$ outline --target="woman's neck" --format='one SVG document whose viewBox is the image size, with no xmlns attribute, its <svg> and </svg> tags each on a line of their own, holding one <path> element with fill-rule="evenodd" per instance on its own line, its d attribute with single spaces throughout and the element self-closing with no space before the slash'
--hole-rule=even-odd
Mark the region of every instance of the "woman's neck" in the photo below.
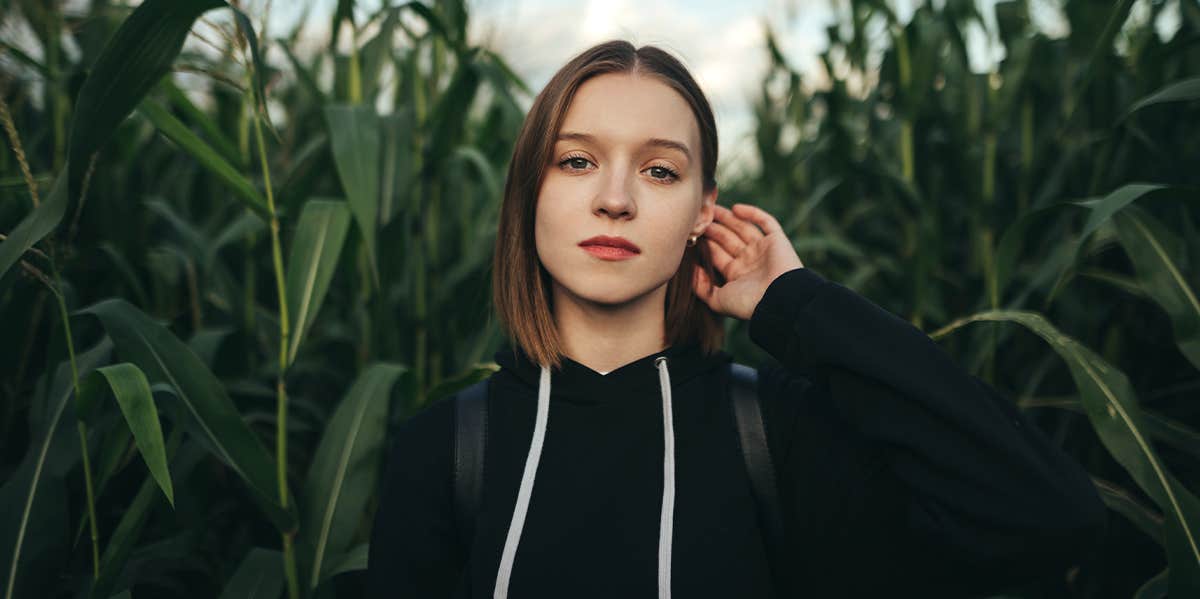
<svg viewBox="0 0 1200 599">
<path fill-rule="evenodd" d="M 664 341 L 666 283 L 642 296 L 620 304 L 602 304 L 587 300 L 557 286 L 554 301 L 554 314 L 563 351 L 568 357 L 598 372 L 607 373 L 642 357 L 661 351 L 667 347 Z"/>
</svg>

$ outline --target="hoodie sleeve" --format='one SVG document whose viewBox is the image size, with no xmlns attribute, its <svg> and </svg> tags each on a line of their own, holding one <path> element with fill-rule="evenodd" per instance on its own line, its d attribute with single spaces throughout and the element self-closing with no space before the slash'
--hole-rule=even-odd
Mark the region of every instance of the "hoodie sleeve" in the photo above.
<svg viewBox="0 0 1200 599">
<path fill-rule="evenodd" d="M 1107 532 L 1107 511 L 1085 470 L 1049 440 L 1014 404 L 982 381 L 961 369 L 923 332 L 860 295 L 803 267 L 781 274 L 770 285 L 750 318 L 750 337 L 780 363 L 761 370 L 760 386 L 779 481 L 795 572 L 814 572 L 800 585 L 811 591 L 816 578 L 827 579 L 831 591 L 884 592 L 913 587 L 925 596 L 961 596 L 997 592 L 1044 575 L 1060 574 L 1083 559 Z"/>
<path fill-rule="evenodd" d="M 406 420 L 393 434 L 385 461 L 385 471 L 379 505 L 371 533 L 368 555 L 366 598 L 371 599 L 403 597 L 453 597 L 460 580 L 464 559 L 458 546 L 453 511 L 453 467 L 453 407 L 451 401 L 439 401 Z"/>
</svg>

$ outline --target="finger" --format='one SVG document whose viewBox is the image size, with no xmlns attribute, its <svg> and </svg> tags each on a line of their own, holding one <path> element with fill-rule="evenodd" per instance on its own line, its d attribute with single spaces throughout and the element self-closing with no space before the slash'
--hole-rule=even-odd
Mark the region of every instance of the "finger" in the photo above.
<svg viewBox="0 0 1200 599">
<path fill-rule="evenodd" d="M 703 267 L 699 265 L 695 265 L 693 271 L 693 288 L 696 294 L 707 303 L 707 299 L 711 295 L 713 286 L 711 281 L 705 272 Z"/>
<path fill-rule="evenodd" d="M 733 213 L 730 209 L 722 206 L 716 206 L 715 218 L 735 233 L 744 242 L 748 244 L 764 236 L 764 233 L 758 229 L 755 225 Z"/>
<path fill-rule="evenodd" d="M 719 244 L 729 255 L 739 255 L 746 244 L 731 229 L 721 223 L 713 222 L 709 226 L 705 231 L 704 236 Z"/>
<path fill-rule="evenodd" d="M 694 268 L 694 283 L 693 288 L 697 296 L 708 306 L 715 311 L 718 311 L 715 292 L 716 288 L 702 266 L 696 265 Z"/>
<path fill-rule="evenodd" d="M 711 260 L 714 266 L 728 281 L 730 278 L 730 266 L 734 259 L 733 256 L 723 249 L 720 244 L 710 239 L 708 241 Z"/>
<path fill-rule="evenodd" d="M 748 220 L 761 228 L 764 234 L 779 233 L 783 232 L 781 225 L 773 215 L 759 207 L 749 204 L 739 203 L 733 205 L 732 210 L 735 215 Z"/>
</svg>

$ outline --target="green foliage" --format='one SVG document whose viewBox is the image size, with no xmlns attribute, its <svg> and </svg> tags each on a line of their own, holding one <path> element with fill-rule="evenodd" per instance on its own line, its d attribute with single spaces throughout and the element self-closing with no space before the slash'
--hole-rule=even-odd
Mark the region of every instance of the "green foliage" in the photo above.
<svg viewBox="0 0 1200 599">
<path fill-rule="evenodd" d="M 260 547 L 255 547 L 246 554 L 220 595 L 220 599 L 238 599 L 248 597 L 279 597 L 284 584 L 282 573 L 282 555 L 277 551 L 268 550 Z"/>
<path fill-rule="evenodd" d="M 192 156 L 204 167 L 235 190 L 240 199 L 246 202 L 248 207 L 265 217 L 269 217 L 269 212 L 263 197 L 248 180 L 178 119 L 165 109 L 153 101 L 145 101 L 138 107 L 138 112 L 149 120 L 162 134 L 175 143 Z"/>
<path fill-rule="evenodd" d="M 288 363 L 294 362 L 301 340 L 314 321 L 324 300 L 337 265 L 349 225 L 349 211 L 344 202 L 312 199 L 305 203 L 296 231 L 288 261 L 287 282 L 287 293 L 289 313 L 294 319 L 294 332 L 289 346 Z"/>
<path fill-rule="evenodd" d="M 71 128 L 68 197 L 75 196 L 92 156 L 112 134 L 121 122 L 155 84 L 166 75 L 179 52 L 195 20 L 203 13 L 224 4 L 223 0 L 148 0 L 139 9 L 134 11 L 101 53 L 79 92 Z"/>
<path fill-rule="evenodd" d="M 968 322 L 992 320 L 1019 323 L 1043 338 L 1065 361 L 1080 392 L 1082 404 L 1094 428 L 1107 449 L 1158 504 L 1170 523 L 1165 529 L 1166 545 L 1171 565 L 1171 594 L 1187 596 L 1200 592 L 1200 501 L 1192 494 L 1168 471 L 1150 442 L 1149 428 L 1128 378 L 1090 350 L 1063 334 L 1036 313 L 1000 310 L 984 312 L 952 323 L 942 330 L 948 331 Z"/>
<path fill-rule="evenodd" d="M 376 254 L 376 240 L 378 220 L 380 172 L 379 166 L 380 134 L 379 118 L 374 109 L 366 106 L 331 105 L 325 108 L 333 156 L 361 236 L 364 242 L 374 282 L 378 285 L 378 270 Z"/>
<path fill-rule="evenodd" d="M 126 301 L 119 299 L 109 299 L 80 310 L 80 314 L 92 314 L 99 318 L 119 353 L 146 372 L 153 380 L 167 383 L 189 417 L 185 423 L 197 441 L 207 446 L 212 453 L 248 484 L 253 497 L 260 502 L 267 515 L 280 530 L 290 530 L 294 525 L 295 515 L 274 499 L 271 460 L 261 442 L 244 422 L 220 382 L 189 347 Z"/>
<path fill-rule="evenodd" d="M 496 53 L 468 45 L 463 4 L 386 6 L 362 21 L 352 2 L 339 3 L 338 18 L 353 30 L 350 56 L 339 54 L 336 38 L 326 50 L 302 56 L 296 48 L 300 30 L 274 40 L 260 38 L 248 16 L 220 1 L 177 3 L 150 0 L 129 12 L 100 7 L 92 17 L 67 16 L 58 5 L 21 4 L 12 17 L 28 20 L 46 44 L 51 26 L 82 48 L 81 63 L 52 51 L 43 64 L 7 44 L 47 85 L 52 101 L 41 108 L 25 101 L 24 88 L 5 92 L 35 176 L 26 178 L 5 155 L 0 173 L 23 185 L 56 184 L 32 207 L 20 186 L 4 186 L 0 214 L 4 315 L 36 309 L 28 319 L 3 319 L 31 327 L 5 346 L 4 363 L 25 365 L 4 381 L 3 431 L 29 431 L 0 435 L 3 486 L 0 540 L 6 599 L 39 587 L 54 594 L 212 596 L 280 595 L 331 596 L 337 576 L 362 571 L 387 429 L 461 381 L 491 371 L 478 366 L 502 339 L 485 308 L 490 243 L 502 173 L 523 115 L 518 99 L 531 93 Z M 155 562 L 169 541 L 194 558 Z M 70 515 L 66 501 L 86 485 L 83 511 Z M 199 87 L 167 75 L 173 69 L 202 74 Z M 284 66 L 265 62 L 271 44 L 283 50 Z M 76 357 L 75 346 L 97 347 Z M 201 15 L 216 28 L 197 27 Z"/>
<path fill-rule="evenodd" d="M 386 418 L 390 391 L 397 378 L 405 372 L 401 365 L 376 364 L 368 367 L 352 386 L 335 411 L 315 452 L 305 486 L 305 514 L 303 531 L 299 540 L 310 576 L 308 586 L 313 590 L 330 575 L 332 568 L 345 558 L 358 522 L 375 490 L 386 438 Z"/>
<path fill-rule="evenodd" d="M 1196 193 L 1200 176 L 1192 164 L 1200 149 L 1196 72 L 1200 56 L 1193 42 L 1200 33 L 1200 6 L 1193 2 L 1059 2 L 1067 36 L 1054 38 L 1033 25 L 1027 0 L 999 1 L 987 19 L 976 2 L 921 3 L 903 23 L 884 0 L 854 0 L 832 5 L 839 14 L 815 77 L 790 66 L 769 28 L 766 32 L 769 65 L 757 103 L 755 141 L 761 162 L 726 187 L 721 196 L 759 205 L 778 216 L 806 264 L 935 334 L 966 369 L 1015 397 L 1092 472 L 1107 503 L 1134 527 L 1115 526 L 1100 559 L 1123 567 L 1082 571 L 1072 588 L 1083 597 L 1104 589 L 1113 596 L 1191 596 L 1200 590 L 1198 428 L 1193 393 L 1200 384 L 1198 352 Z M 972 34 L 1002 49 L 1002 59 L 982 73 L 970 62 Z M 1136 563 L 1123 548 L 1143 542 L 1146 534 L 1165 549 L 1165 563 Z M 1179 26 L 1160 35 L 1155 23 L 1175 10 Z M 1061 591 L 1030 587 L 1030 596 Z M 737 337 L 748 354 L 757 349 Z"/>
<path fill-rule="evenodd" d="M 59 176 L 46 199 L 32 210 L 12 231 L 0 245 L 0 278 L 21 259 L 22 255 L 51 232 L 62 219 L 67 207 L 67 194 L 66 177 Z"/>
<path fill-rule="evenodd" d="M 77 408 L 82 420 L 89 420 L 89 414 L 106 407 L 100 404 L 109 390 L 115 398 L 151 474 L 169 502 L 174 505 L 173 488 L 167 466 L 166 451 L 157 411 L 153 402 L 152 393 L 145 375 L 135 364 L 120 363 L 99 368 L 81 381 L 78 397 L 80 406 L 91 404 L 90 406 Z"/>
</svg>

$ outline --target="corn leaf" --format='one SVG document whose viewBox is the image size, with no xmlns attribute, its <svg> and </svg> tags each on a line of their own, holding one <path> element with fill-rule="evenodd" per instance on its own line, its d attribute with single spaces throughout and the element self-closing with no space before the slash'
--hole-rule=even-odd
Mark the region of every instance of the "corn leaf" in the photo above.
<svg viewBox="0 0 1200 599">
<path fill-rule="evenodd" d="M 1151 578 L 1138 589 L 1133 596 L 1133 599 L 1163 599 L 1168 597 L 1170 569 L 1167 569 Z"/>
<path fill-rule="evenodd" d="M 259 547 L 255 547 L 248 552 L 226 585 L 219 599 L 239 599 L 260 597 L 273 599 L 279 597 L 283 590 L 283 561 L 281 552 Z"/>
<path fill-rule="evenodd" d="M 369 544 L 363 543 L 352 548 L 344 553 L 340 561 L 329 569 L 324 575 L 324 579 L 327 580 L 337 575 L 345 572 L 366 570 L 368 565 L 369 549 Z"/>
<path fill-rule="evenodd" d="M 1162 515 L 1137 500 L 1130 492 L 1115 485 L 1108 481 L 1092 477 L 1095 485 L 1107 507 L 1123 515 L 1140 530 L 1157 543 L 1162 544 L 1164 535 Z"/>
<path fill-rule="evenodd" d="M 19 465 L 0 486 L 0 572 L 5 596 L 32 596 L 37 581 L 20 579 L 19 572 L 39 560 L 41 555 L 51 551 L 60 537 L 57 531 L 65 521 L 65 490 L 62 479 L 80 458 L 76 427 L 64 425 L 75 419 L 71 365 L 63 361 L 53 370 L 46 419 L 34 422 L 29 449 Z M 76 365 L 81 375 L 85 375 L 108 360 L 113 348 L 111 340 L 106 337 L 94 347 L 76 357 Z"/>
<path fill-rule="evenodd" d="M 93 153 L 100 149 L 124 119 L 169 70 L 180 51 L 195 20 L 206 11 L 226 4 L 221 0 L 146 0 L 135 9 L 105 46 L 79 91 L 71 124 L 69 140 L 69 178 L 68 197 L 73 196 Z"/>
<path fill-rule="evenodd" d="M 249 18 L 245 13 L 233 5 L 226 4 L 233 14 L 235 23 L 246 40 L 251 52 L 251 59 L 253 64 L 252 83 L 256 107 L 258 107 L 263 118 L 268 118 L 268 114 L 265 108 L 266 96 L 265 92 L 264 75 L 266 67 L 262 59 L 257 36 Z"/>
<path fill-rule="evenodd" d="M 355 381 L 333 414 L 318 446 L 305 484 L 303 522 L 298 545 L 306 555 L 309 588 L 315 588 L 328 575 L 325 571 L 339 559 L 348 547 L 375 487 L 379 462 L 382 457 L 391 389 L 396 381 L 407 369 L 402 366 L 378 363 L 367 367 Z"/>
<path fill-rule="evenodd" d="M 296 233 L 292 241 L 286 276 L 286 290 L 289 314 L 292 320 L 292 330 L 288 353 L 288 365 L 294 361 L 303 337 L 310 328 L 323 302 L 336 268 L 349 226 L 350 214 L 345 202 L 336 200 L 314 200 L 307 201 L 302 211 Z"/>
<path fill-rule="evenodd" d="M 244 421 L 219 381 L 194 352 L 168 330 L 122 299 L 108 299 L 79 310 L 78 314 L 91 314 L 99 318 L 123 358 L 141 367 L 151 381 L 167 382 L 192 418 L 190 422 L 217 457 L 235 471 L 247 484 L 251 495 L 281 532 L 293 530 L 296 520 L 292 503 L 287 510 L 281 506 L 276 489 L 274 462 L 259 439 Z"/>
<path fill-rule="evenodd" d="M 152 512 L 158 504 L 155 500 L 156 492 L 156 482 L 152 476 L 146 476 L 133 498 L 124 508 L 120 519 L 109 539 L 101 558 L 99 575 L 92 590 L 92 597 L 104 597 L 109 595 L 135 546 Z M 165 449 L 167 458 L 175 462 L 175 470 L 182 477 L 186 478 L 198 462 L 200 450 L 195 444 L 188 446 L 188 451 L 177 454 L 183 435 L 183 429 L 177 427 L 169 436 Z"/>
<path fill-rule="evenodd" d="M 36 243 L 53 231 L 63 218 L 67 207 L 67 188 L 65 175 L 60 175 L 56 178 L 53 188 L 47 197 L 14 228 L 7 238 L 0 242 L 0 278 Z"/>
<path fill-rule="evenodd" d="M 1165 544 L 1170 565 L 1170 596 L 1193 596 L 1200 592 L 1200 501 L 1170 473 L 1152 446 L 1148 429 L 1133 388 L 1126 376 L 1088 348 L 1062 333 L 1039 314 L 1026 311 L 995 310 L 978 313 L 955 321 L 931 336 L 937 337 L 968 323 L 982 321 L 1013 322 L 1023 326 L 1045 340 L 1066 363 L 1078 389 L 1086 413 L 1101 441 L 1112 455 L 1163 511 L 1166 519 Z"/>
<path fill-rule="evenodd" d="M 165 136 L 194 158 L 207 170 L 227 184 L 246 205 L 265 219 L 269 219 L 270 214 L 266 202 L 256 188 L 218 153 L 180 121 L 157 103 L 151 100 L 146 100 L 139 105 L 138 112 L 144 116 Z"/>
<path fill-rule="evenodd" d="M 95 497 L 103 496 L 108 483 L 121 465 L 127 450 L 132 442 L 132 435 L 128 426 L 120 423 L 113 427 L 104 440 L 99 453 L 99 457 L 95 460 L 96 466 L 95 475 Z M 75 532 L 73 543 L 78 544 L 88 526 L 89 519 L 86 514 L 79 521 Z"/>
<path fill-rule="evenodd" d="M 477 49 L 461 55 L 457 66 L 445 91 L 434 106 L 430 116 L 431 131 L 424 159 L 423 170 L 425 175 L 429 176 L 434 173 L 449 159 L 454 148 L 462 142 L 466 120 L 462 116 L 467 113 L 474 99 L 480 83 L 479 71 L 474 64 L 475 56 L 479 53 Z"/>
<path fill-rule="evenodd" d="M 218 124 L 203 111 L 195 105 L 181 89 L 169 78 L 164 78 L 159 86 L 169 99 L 171 104 L 184 114 L 189 123 L 200 128 L 203 132 L 206 139 L 229 164 L 241 164 L 243 159 L 234 145 L 221 130 Z"/>
<path fill-rule="evenodd" d="M 379 283 L 376 250 L 377 225 L 380 200 L 379 191 L 380 121 L 372 107 L 357 105 L 329 105 L 324 110 L 329 130 L 334 161 L 353 214 L 367 249 L 373 280 L 377 288 Z"/>
<path fill-rule="evenodd" d="M 1120 120 L 1123 120 L 1133 113 L 1146 107 L 1157 104 L 1173 102 L 1190 101 L 1200 99 L 1200 78 L 1193 78 L 1170 83 L 1156 92 L 1138 100 L 1126 111 Z"/>
<path fill-rule="evenodd" d="M 173 486 L 168 468 L 164 442 L 158 414 L 146 376 L 136 365 L 127 362 L 99 368 L 81 381 L 80 392 L 80 404 L 96 404 L 111 391 L 117 402 L 139 450 L 153 478 L 162 490 L 169 503 L 174 506 Z M 81 415 L 88 410 L 80 408 Z"/>
<path fill-rule="evenodd" d="M 1200 301 L 1185 276 L 1185 269 L 1177 262 L 1187 257 L 1182 241 L 1147 212 L 1131 205 L 1116 215 L 1113 222 L 1122 245 L 1134 266 L 1141 287 L 1167 314 L 1171 321 L 1176 343 L 1182 353 L 1196 368 L 1200 369 Z"/>
</svg>

